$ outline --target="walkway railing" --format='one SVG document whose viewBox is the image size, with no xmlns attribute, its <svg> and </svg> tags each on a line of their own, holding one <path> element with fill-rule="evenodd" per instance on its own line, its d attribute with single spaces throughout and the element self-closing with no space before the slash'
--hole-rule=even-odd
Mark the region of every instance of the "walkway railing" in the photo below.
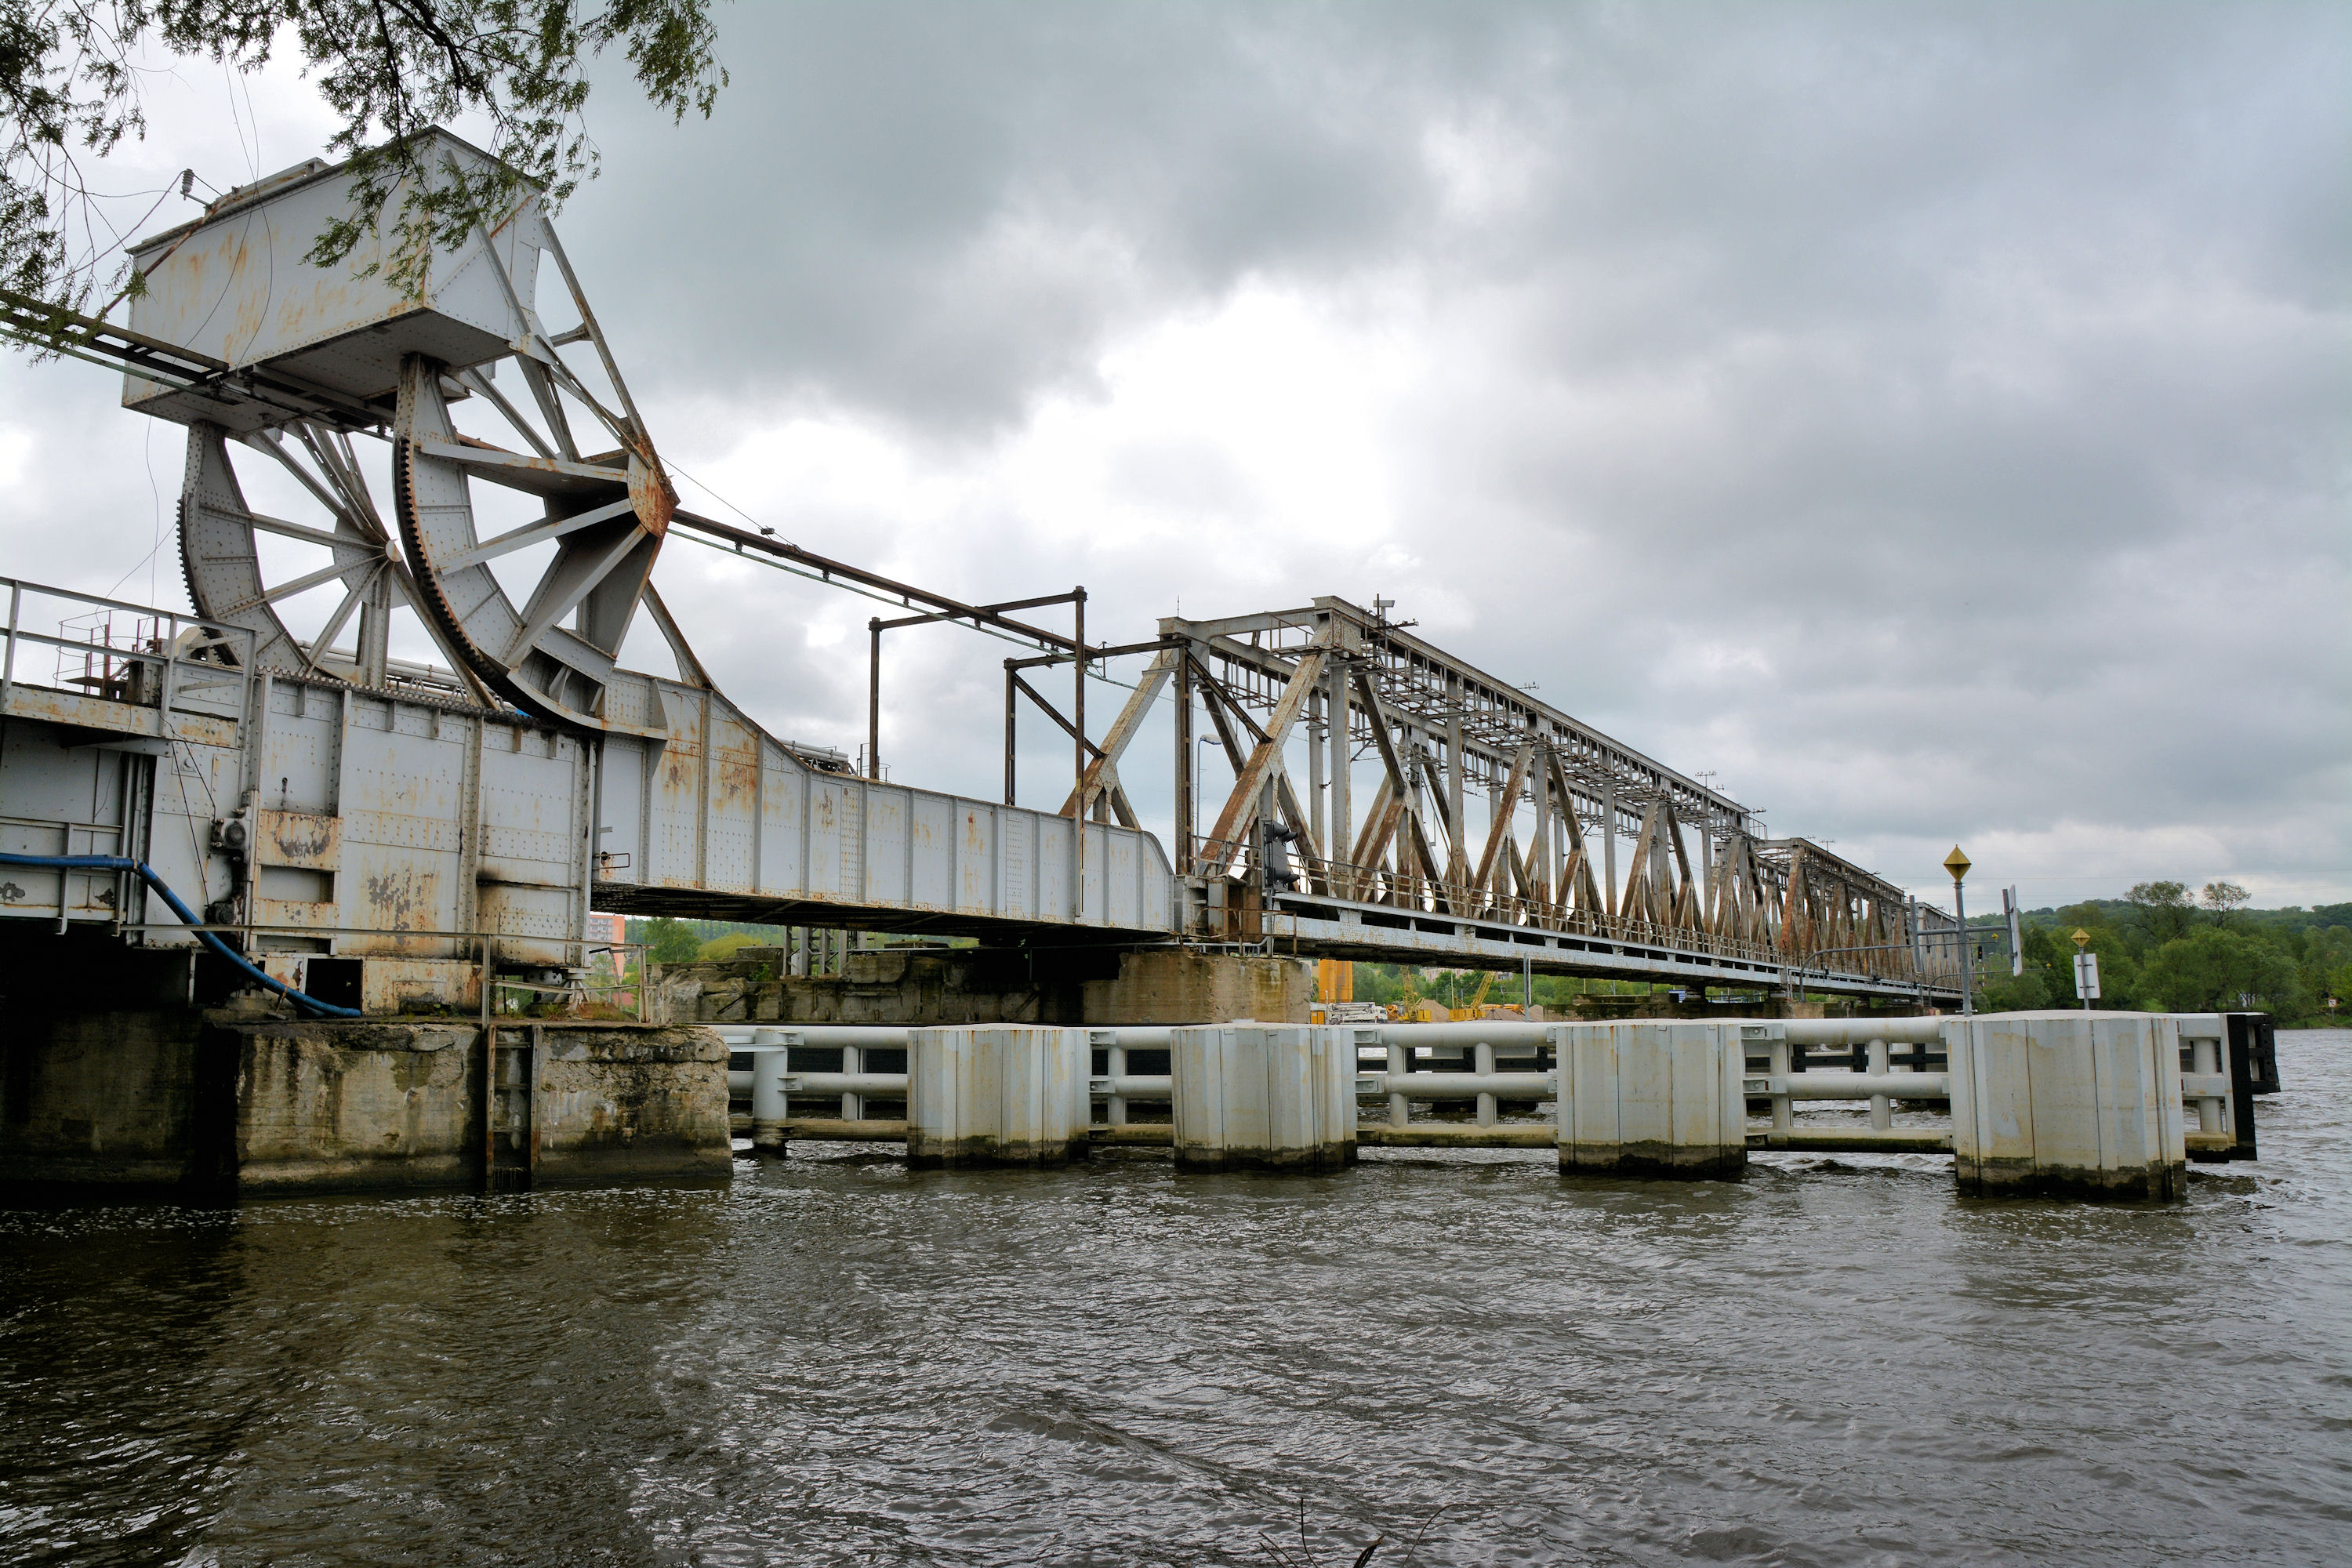
<svg viewBox="0 0 2352 1568">
<path fill-rule="evenodd" d="M 162 739 L 174 738 L 174 713 L 201 715 L 205 720 L 235 725 L 248 712 L 254 634 L 246 628 L 52 585 L 0 576 L 6 597 L 5 630 L 0 637 L 0 713 L 92 723 Z M 49 652 L 48 687 L 33 685 L 34 650 Z M 131 630 L 117 630 L 116 615 L 130 616 Z M 55 624 L 55 634 L 35 629 L 35 623 Z M 90 700 L 58 702 L 57 694 Z"/>
<path fill-rule="evenodd" d="M 1296 882 L 1292 887 L 1277 886 L 1267 897 L 1278 907 L 1303 901 L 1343 910 L 1467 921 L 1677 952 L 1685 955 L 1815 972 L 1826 982 L 1843 973 L 1948 988 L 1959 978 L 1958 961 L 1904 943 L 1817 948 L 1789 945 L 1785 940 L 1709 932 L 1693 921 L 1664 922 L 1610 913 L 1565 900 L 1541 900 L 1434 879 L 1386 865 L 1360 865 L 1297 855 L 1305 878 L 1277 868 L 1276 880 Z M 1230 863 L 1258 851 L 1252 845 L 1204 838 L 1197 841 L 1202 856 Z M 1224 924 L 1234 929 L 1211 933 L 1253 941 L 1264 933 L 1252 928 L 1251 910 L 1226 907 Z M 1835 966 L 1817 962 L 1817 952 L 1841 955 Z"/>
</svg>

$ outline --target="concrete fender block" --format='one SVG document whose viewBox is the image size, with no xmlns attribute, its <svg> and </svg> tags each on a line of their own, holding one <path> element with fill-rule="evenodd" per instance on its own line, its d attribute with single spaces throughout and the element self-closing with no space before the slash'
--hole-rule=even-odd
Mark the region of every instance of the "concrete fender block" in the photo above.
<svg viewBox="0 0 2352 1568">
<path fill-rule="evenodd" d="M 1324 1172 L 1353 1164 L 1357 1155 L 1353 1032 L 1346 1027 L 1285 1025 L 1228 1025 L 1174 1029 L 1171 1035 L 1174 1160 L 1180 1172 L 1238 1171 Z"/>
<path fill-rule="evenodd" d="M 968 1026 L 908 1031 L 908 1158 L 917 1169 L 1053 1165 L 1086 1156 L 1087 1151 L 1089 1037 L 1084 1029 L 1019 1026 Z"/>
<path fill-rule="evenodd" d="M 2053 1010 L 1953 1019 L 1945 1029 L 1950 1061 L 1956 1182 L 1969 1195 L 2053 1195 L 2126 1200 L 2174 1200 L 2186 1195 L 2185 1128 L 2179 1078 L 2179 1020 L 2164 1015 Z"/>
<path fill-rule="evenodd" d="M 309 1020 L 229 1026 L 220 1031 L 233 1039 L 238 1063 L 234 1133 L 236 1189 L 247 1196 L 469 1184 L 476 1179 L 475 1130 L 480 1114 L 478 1031 L 470 1026 Z"/>
<path fill-rule="evenodd" d="M 1558 1149 L 1561 1171 L 1675 1179 L 1739 1179 L 1747 1159 L 1743 1089 L 1744 1052 L 1737 1023 L 1659 1021 L 1559 1025 L 1550 1031 L 1559 1077 Z"/>
<path fill-rule="evenodd" d="M 640 1180 L 725 1181 L 732 1171 L 726 1077 L 729 1051 L 716 1030 L 690 1026 L 638 1027 L 566 1024 L 542 1027 L 536 1119 L 541 1146 L 533 1183 L 541 1188 L 620 1184 Z"/>
</svg>

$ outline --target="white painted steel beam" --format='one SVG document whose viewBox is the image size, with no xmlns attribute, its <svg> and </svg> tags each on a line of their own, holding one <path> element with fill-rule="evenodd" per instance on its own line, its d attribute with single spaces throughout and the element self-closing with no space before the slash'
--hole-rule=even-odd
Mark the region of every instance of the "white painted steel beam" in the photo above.
<svg viewBox="0 0 2352 1568">
<path fill-rule="evenodd" d="M 1950 1075 L 1944 1072 L 1888 1072 L 1884 1074 L 1817 1071 L 1746 1078 L 1743 1092 L 1751 1098 L 1781 1097 L 1801 1100 L 1853 1100 L 1882 1096 L 1896 1099 L 1923 1100 L 1948 1099 L 1950 1093 Z"/>
<path fill-rule="evenodd" d="M 617 671 L 605 693 L 630 722 L 658 732 L 658 740 L 610 731 L 604 736 L 597 811 L 597 908 L 655 914 L 674 907 L 771 923 L 919 929 L 951 934 L 1028 926 L 1059 926 L 1165 937 L 1174 929 L 1173 871 L 1158 840 L 1135 829 L 876 781 L 813 765 L 714 690 Z M 1081 898 L 1076 835 L 1087 835 Z"/>
<path fill-rule="evenodd" d="M 1557 1075 L 1548 1072 L 1436 1072 L 1358 1074 L 1356 1092 L 1360 1099 L 1381 1099 L 1392 1095 L 1424 1100 L 1475 1099 L 1486 1095 L 1513 1100 L 1548 1100 L 1557 1097 Z"/>
<path fill-rule="evenodd" d="M 779 1086 L 786 1094 L 804 1094 L 827 1097 L 847 1094 L 867 1095 L 881 1098 L 903 1098 L 908 1089 L 908 1073 L 786 1071 L 777 1076 Z M 730 1073 L 730 1089 L 735 1075 Z"/>
<path fill-rule="evenodd" d="M 1095 1076 L 1089 1079 L 1089 1093 L 1093 1098 L 1163 1102 L 1171 1100 L 1173 1093 L 1173 1075 L 1130 1075 Z"/>
</svg>

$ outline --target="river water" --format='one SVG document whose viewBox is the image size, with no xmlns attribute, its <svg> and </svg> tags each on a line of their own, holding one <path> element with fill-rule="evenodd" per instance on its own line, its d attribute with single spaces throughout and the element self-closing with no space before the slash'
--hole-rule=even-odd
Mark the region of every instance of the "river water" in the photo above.
<svg viewBox="0 0 2352 1568">
<path fill-rule="evenodd" d="M 1357 1171 L 1328 1179 L 1176 1178 L 1165 1161 L 1120 1161 L 1046 1175 L 914 1174 L 872 1153 L 740 1163 L 732 1190 L 268 1202 L 224 1212 L 138 1205 L 0 1214 L 0 1561 L 21 1564 L 1271 1563 L 1261 1531 L 1302 1563 L 1345 1563 L 1382 1531 L 1376 1564 L 1443 1563 L 2312 1563 L 2352 1560 L 2352 1032 L 2282 1035 L 2284 1093 L 2262 1102 L 2260 1164 L 2196 1168 L 2189 1202 L 2159 1209 L 1957 1199 L 1944 1159 L 1765 1159 L 1738 1184 L 1562 1183 L 1547 1153 L 1370 1152 Z"/>
</svg>

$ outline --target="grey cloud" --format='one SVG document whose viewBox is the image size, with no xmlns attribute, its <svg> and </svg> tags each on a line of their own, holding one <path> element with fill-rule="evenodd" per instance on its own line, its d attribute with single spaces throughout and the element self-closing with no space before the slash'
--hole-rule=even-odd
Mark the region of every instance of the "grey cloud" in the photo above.
<svg viewBox="0 0 2352 1568">
<path fill-rule="evenodd" d="M 1248 527 L 1250 481 L 1191 437 L 1137 431 L 1107 461 L 1118 491 L 1237 531 L 1248 548 L 1045 532 L 982 485 L 925 523 L 838 497 L 776 518 L 809 543 L 982 598 L 1087 582 L 1098 630 L 1132 637 L 1181 597 L 1197 614 L 1386 590 L 1437 639 L 1630 741 L 1923 888 L 1952 837 L 2011 835 L 2047 858 L 1990 877 L 2027 881 L 2031 901 L 2116 890 L 2109 835 L 2219 844 L 2223 865 L 2140 865 L 2136 873 L 2351 891 L 2352 659 L 2344 631 L 2352 223 L 2352 14 L 2330 5 L 738 5 L 723 16 L 732 85 L 710 124 L 671 129 L 607 91 L 596 110 L 608 170 L 564 215 L 562 228 L 667 451 L 698 470 L 747 436 L 808 410 L 866 425 L 948 489 L 966 483 L 1051 398 L 1095 399 L 1106 349 L 1258 285 L 1293 290 L 1416 338 L 1432 372 L 1393 411 L 1394 521 L 1351 558 Z M 720 681 L 785 731 L 852 746 L 863 731 L 863 637 L 805 647 L 809 616 L 866 616 L 799 585 L 709 582 L 675 549 L 663 581 Z M 897 775 L 992 794 L 1003 647 L 942 634 L 890 656 Z M 144 481 L 115 461 L 79 494 L 44 479 L 44 504 L 145 514 Z M 124 451 L 129 435 L 58 429 L 59 449 Z M 1130 783 L 1164 803 L 1157 750 Z"/>
</svg>

